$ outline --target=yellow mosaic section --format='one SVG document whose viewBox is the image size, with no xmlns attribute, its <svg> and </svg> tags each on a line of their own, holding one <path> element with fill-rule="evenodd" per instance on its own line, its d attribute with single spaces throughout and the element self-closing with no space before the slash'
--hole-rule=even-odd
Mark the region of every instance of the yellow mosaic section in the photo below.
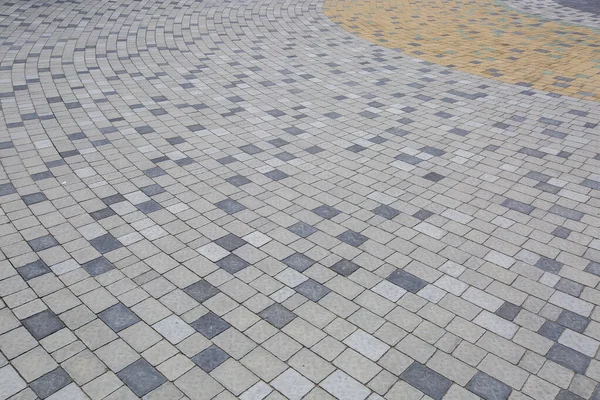
<svg viewBox="0 0 600 400">
<path fill-rule="evenodd" d="M 414 57 L 512 84 L 525 83 L 534 88 L 600 102 L 600 31 L 589 27 L 570 25 L 544 20 L 509 9 L 494 0 L 446 0 L 442 1 L 398 0 L 325 0 L 324 11 L 327 16 L 345 29 L 363 38 L 389 48 L 397 48 Z"/>
</svg>

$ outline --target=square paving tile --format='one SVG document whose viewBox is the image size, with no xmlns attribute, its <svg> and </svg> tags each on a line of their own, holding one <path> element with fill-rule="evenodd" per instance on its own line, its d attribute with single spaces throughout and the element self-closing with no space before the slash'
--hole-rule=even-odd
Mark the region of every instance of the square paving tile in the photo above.
<svg viewBox="0 0 600 400">
<path fill-rule="evenodd" d="M 47 266 L 42 260 L 37 260 L 27 264 L 21 267 L 17 268 L 17 270 L 22 277 L 26 280 L 32 279 L 45 274 L 51 271 Z"/>
<path fill-rule="evenodd" d="M 232 274 L 234 274 L 246 268 L 250 264 L 238 256 L 234 254 L 230 254 L 216 262 L 219 267 Z"/>
<path fill-rule="evenodd" d="M 303 272 L 310 267 L 316 262 L 305 255 L 299 253 L 295 253 L 282 260 L 283 263 L 299 272 Z"/>
<path fill-rule="evenodd" d="M 234 214 L 243 210 L 247 208 L 246 207 L 234 200 L 230 199 L 225 199 L 215 204 L 217 207 L 229 214 Z"/>
<path fill-rule="evenodd" d="M 290 231 L 303 238 L 306 238 L 318 230 L 312 226 L 307 224 L 303 222 L 298 222 L 287 228 Z"/>
<path fill-rule="evenodd" d="M 323 285 L 311 279 L 308 279 L 299 285 L 295 287 L 295 290 L 306 297 L 315 302 L 317 302 L 332 290 Z"/>
<path fill-rule="evenodd" d="M 104 254 L 122 247 L 122 243 L 115 238 L 112 234 L 108 233 L 103 235 L 96 238 L 90 240 L 90 243 L 99 253 Z"/>
<path fill-rule="evenodd" d="M 401 287 L 409 292 L 416 293 L 427 285 L 427 282 L 403 270 L 397 270 L 393 271 L 388 277 L 388 280 L 396 285 Z"/>
<path fill-rule="evenodd" d="M 420 390 L 427 395 L 436 400 L 441 400 L 452 384 L 452 381 L 427 367 L 417 362 L 413 362 L 400 376 L 403 380 Z"/>
<path fill-rule="evenodd" d="M 229 328 L 231 326 L 227 322 L 215 314 L 211 312 L 209 312 L 190 324 L 194 328 L 208 339 L 211 339 Z"/>
<path fill-rule="evenodd" d="M 360 267 L 356 264 L 351 261 L 343 259 L 331 266 L 331 270 L 332 270 L 343 276 L 348 276 L 357 271 Z"/>
<path fill-rule="evenodd" d="M 280 329 L 296 318 L 296 315 L 283 306 L 279 304 L 275 303 L 265 309 L 259 313 L 260 318 L 261 317 L 274 326 Z"/>
<path fill-rule="evenodd" d="M 71 377 L 60 367 L 33 381 L 30 385 L 31 388 L 40 399 L 45 399 L 66 386 L 72 382 Z"/>
<path fill-rule="evenodd" d="M 117 376 L 130 388 L 133 393 L 139 397 L 142 397 L 149 393 L 160 386 L 167 381 L 166 378 L 144 359 L 142 358 L 117 373 Z"/>
<path fill-rule="evenodd" d="M 109 271 L 115 268 L 113 264 L 104 257 L 102 256 L 82 264 L 82 268 L 86 270 L 91 276 L 97 276 Z"/>
<path fill-rule="evenodd" d="M 55 246 L 59 245 L 56 239 L 51 235 L 44 236 L 33 239 L 28 242 L 33 251 L 38 252 L 48 249 Z"/>
<path fill-rule="evenodd" d="M 35 339 L 40 340 L 52 334 L 65 327 L 64 323 L 50 310 L 44 310 L 21 321 L 25 327 Z"/>
<path fill-rule="evenodd" d="M 368 240 L 369 239 L 365 236 L 359 233 L 349 230 L 348 230 L 343 233 L 337 236 L 338 239 L 352 246 L 357 247 L 358 247 Z"/>
<path fill-rule="evenodd" d="M 209 373 L 229 358 L 229 355 L 224 351 L 215 345 L 212 345 L 191 358 L 192 361 L 206 372 Z"/>
<path fill-rule="evenodd" d="M 140 321 L 140 318 L 128 308 L 121 303 L 117 303 L 103 311 L 98 314 L 98 317 L 115 332 L 119 332 Z"/>
<path fill-rule="evenodd" d="M 340 211 L 332 207 L 326 205 L 322 205 L 312 210 L 314 213 L 320 216 L 325 219 L 330 219 L 340 214 Z"/>
<path fill-rule="evenodd" d="M 204 280 L 201 280 L 183 289 L 188 295 L 197 301 L 201 303 L 209 299 L 220 292 L 219 290 L 208 282 Z"/>
</svg>

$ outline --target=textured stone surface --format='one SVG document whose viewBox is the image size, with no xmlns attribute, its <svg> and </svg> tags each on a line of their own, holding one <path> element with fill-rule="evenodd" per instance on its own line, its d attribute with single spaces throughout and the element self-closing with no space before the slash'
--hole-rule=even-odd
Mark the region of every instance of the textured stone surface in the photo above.
<svg viewBox="0 0 600 400">
<path fill-rule="evenodd" d="M 378 30 L 368 43 L 328 20 L 333 0 L 226 2 L 221 0 L 67 1 L 0 3 L 0 290 L 0 398 L 213 399 L 241 398 L 446 399 L 595 398 L 600 377 L 596 354 L 600 345 L 600 241 L 599 108 L 589 82 L 596 82 L 597 32 L 518 14 L 491 0 L 470 4 L 445 1 L 433 7 L 409 0 L 391 2 L 385 11 L 377 2 L 337 2 L 339 15 L 376 3 L 377 9 L 352 23 L 373 17 Z M 508 0 L 543 16 L 593 26 L 596 16 L 589 7 L 550 0 Z M 474 38 L 455 54 L 443 43 L 458 38 Z M 398 47 L 390 32 L 411 39 Z M 504 82 L 527 73 L 515 86 Z M 438 24 L 445 17 L 456 19 L 449 25 Z M 535 59 L 530 68 L 513 68 Z M 395 18 L 388 24 L 380 12 Z"/>
</svg>

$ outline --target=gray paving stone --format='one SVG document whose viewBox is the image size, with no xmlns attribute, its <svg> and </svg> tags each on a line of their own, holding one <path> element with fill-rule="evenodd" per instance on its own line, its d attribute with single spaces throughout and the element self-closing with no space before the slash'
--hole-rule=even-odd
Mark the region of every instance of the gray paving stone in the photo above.
<svg viewBox="0 0 600 400">
<path fill-rule="evenodd" d="M 234 200 L 230 199 L 225 199 L 215 204 L 216 206 L 224 211 L 229 214 L 234 214 L 243 210 L 247 208 L 246 207 Z"/>
<path fill-rule="evenodd" d="M 22 277 L 26 280 L 32 279 L 45 274 L 51 272 L 51 271 L 43 261 L 39 259 L 35 261 L 27 264 L 21 267 L 17 268 L 17 270 Z"/>
<path fill-rule="evenodd" d="M 37 192 L 37 193 L 30 194 L 23 196 L 22 195 L 22 199 L 26 205 L 30 206 L 31 205 L 37 204 L 48 200 L 45 194 L 41 192 Z"/>
<path fill-rule="evenodd" d="M 441 400 L 452 384 L 450 380 L 425 366 L 417 362 L 413 362 L 399 377 L 435 400 Z"/>
<path fill-rule="evenodd" d="M 334 218 L 336 216 L 340 214 L 340 211 L 333 207 L 331 207 L 326 205 L 322 205 L 312 210 L 313 212 L 323 218 L 328 219 Z"/>
<path fill-rule="evenodd" d="M 229 328 L 231 326 L 227 322 L 215 314 L 211 312 L 209 312 L 190 324 L 194 328 L 208 339 L 211 339 Z"/>
<path fill-rule="evenodd" d="M 97 276 L 114 269 L 114 265 L 104 257 L 102 256 L 82 264 L 82 268 L 88 272 L 92 276 Z"/>
<path fill-rule="evenodd" d="M 183 289 L 188 295 L 197 301 L 201 303 L 209 299 L 220 292 L 219 290 L 208 282 L 204 280 L 201 280 Z"/>
<path fill-rule="evenodd" d="M 142 358 L 117 373 L 117 376 L 139 397 L 144 396 L 160 386 L 167 381 L 165 377 L 144 359 Z"/>
<path fill-rule="evenodd" d="M 373 208 L 373 213 L 380 216 L 390 220 L 394 218 L 400 214 L 400 211 L 397 210 L 389 206 L 381 204 L 374 209 Z"/>
<path fill-rule="evenodd" d="M 40 252 L 53 247 L 59 245 L 56 239 L 51 235 L 47 235 L 33 239 L 28 242 L 30 247 L 36 252 Z"/>
<path fill-rule="evenodd" d="M 242 270 L 251 264 L 249 263 L 238 256 L 234 254 L 230 254 L 215 263 L 219 266 L 219 267 L 232 274 L 234 274 Z"/>
<path fill-rule="evenodd" d="M 397 269 L 388 276 L 387 280 L 404 289 L 410 292 L 415 293 L 424 288 L 427 284 L 427 282 L 403 270 Z"/>
<path fill-rule="evenodd" d="M 72 382 L 71 377 L 60 367 L 56 368 L 56 369 L 30 383 L 31 390 L 32 389 L 40 399 L 45 399 L 66 386 Z"/>
<path fill-rule="evenodd" d="M 332 290 L 323 285 L 311 279 L 308 279 L 299 285 L 295 287 L 295 290 L 306 297 L 315 302 L 317 302 Z"/>
<path fill-rule="evenodd" d="M 122 303 L 118 303 L 106 309 L 98 314 L 98 317 L 115 332 L 119 332 L 135 324 L 140 321 L 140 318 Z"/>
<path fill-rule="evenodd" d="M 538 333 L 543 336 L 556 342 L 564 330 L 565 327 L 551 321 L 547 321 L 539 328 Z"/>
<path fill-rule="evenodd" d="M 282 329 L 286 325 L 296 318 L 296 315 L 283 306 L 279 304 L 275 303 L 265 309 L 259 313 L 259 316 L 277 328 Z"/>
<path fill-rule="evenodd" d="M 310 267 L 316 262 L 305 255 L 299 253 L 295 253 L 282 260 L 283 263 L 299 272 L 303 272 Z"/>
<path fill-rule="evenodd" d="M 348 276 L 357 271 L 360 267 L 356 264 L 351 261 L 343 259 L 331 266 L 331 270 L 332 270 L 343 276 Z"/>
<path fill-rule="evenodd" d="M 90 239 L 90 243 L 99 253 L 104 254 L 120 248 L 123 246 L 122 243 L 117 240 L 114 236 L 108 233 L 91 240 Z"/>
<path fill-rule="evenodd" d="M 590 358 L 587 356 L 577 351 L 556 342 L 548 352 L 546 356 L 549 359 L 577 373 L 584 374 L 590 362 Z"/>
<path fill-rule="evenodd" d="M 303 238 L 306 238 L 317 231 L 317 229 L 310 225 L 303 222 L 298 222 L 286 228 L 290 231 Z"/>
<path fill-rule="evenodd" d="M 348 230 L 337 236 L 338 239 L 352 246 L 357 247 L 361 245 L 369 239 L 365 236 L 359 233 L 349 230 Z"/>
<path fill-rule="evenodd" d="M 466 387 L 470 391 L 476 394 L 486 400 L 507 400 L 512 391 L 512 388 L 504 383 L 482 372 L 478 372 L 469 382 Z"/>
<path fill-rule="evenodd" d="M 229 355 L 224 351 L 218 347 L 214 345 L 212 345 L 191 358 L 192 361 L 206 372 L 209 373 L 229 358 Z"/>
<path fill-rule="evenodd" d="M 52 334 L 65 327 L 64 323 L 50 310 L 45 310 L 28 317 L 21 321 L 23 325 L 35 339 L 40 340 Z"/>
</svg>

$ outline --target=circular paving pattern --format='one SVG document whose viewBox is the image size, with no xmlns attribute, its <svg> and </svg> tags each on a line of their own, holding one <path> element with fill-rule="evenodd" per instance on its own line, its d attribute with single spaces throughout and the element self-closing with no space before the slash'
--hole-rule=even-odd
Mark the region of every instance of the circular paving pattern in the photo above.
<svg viewBox="0 0 600 400">
<path fill-rule="evenodd" d="M 534 88 L 598 101 L 600 97 L 600 31 L 585 26 L 569 26 L 516 12 L 493 0 L 474 1 L 466 0 L 450 1 L 392 0 L 384 2 L 378 1 L 326 0 L 324 12 L 343 28 L 368 40 L 386 47 L 397 49 L 424 60 L 509 83 L 530 85 Z"/>
<path fill-rule="evenodd" d="M 0 399 L 300 399 L 495 398 L 575 399 L 599 397 L 600 299 L 600 110 L 581 78 L 568 82 L 569 88 L 580 85 L 578 98 L 507 83 L 439 65 L 356 37 L 329 20 L 319 0 L 193 1 L 195 0 L 3 1 L 0 10 Z M 574 47 L 594 49 L 584 29 L 560 27 Z M 588 53 L 581 51 L 571 64 L 585 65 Z M 523 25 L 523 34 L 534 34 L 539 27 Z"/>
</svg>

